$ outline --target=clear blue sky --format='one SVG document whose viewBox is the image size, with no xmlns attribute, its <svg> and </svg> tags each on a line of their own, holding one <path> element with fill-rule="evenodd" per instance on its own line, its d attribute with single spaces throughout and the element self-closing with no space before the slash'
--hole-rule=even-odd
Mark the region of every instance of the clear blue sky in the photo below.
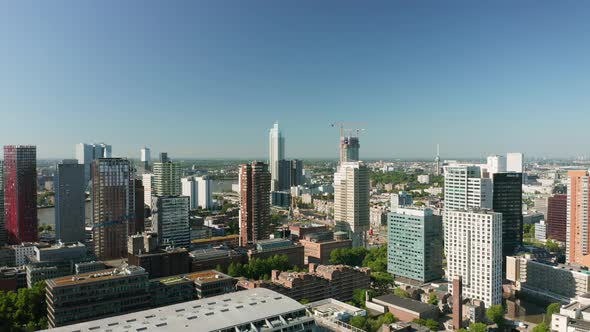
<svg viewBox="0 0 590 332">
<path fill-rule="evenodd" d="M 590 146 L 590 1 L 223 1 L 0 1 L 0 144 L 37 144 L 39 157 L 72 157 L 74 143 L 98 141 L 110 142 L 116 155 L 137 157 L 143 144 L 178 157 L 266 158 L 268 129 L 278 119 L 286 137 L 287 157 L 337 157 L 338 131 L 328 125 L 337 121 L 361 121 L 366 131 L 361 139 L 361 154 L 363 158 L 433 157 L 437 141 L 441 143 L 442 157 L 472 157 L 518 150 L 528 155 L 567 156 L 586 154 Z"/>
</svg>

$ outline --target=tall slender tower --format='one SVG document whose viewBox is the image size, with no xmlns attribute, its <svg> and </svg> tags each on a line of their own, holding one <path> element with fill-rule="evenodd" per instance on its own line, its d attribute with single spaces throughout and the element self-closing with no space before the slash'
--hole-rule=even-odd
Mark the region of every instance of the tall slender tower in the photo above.
<svg viewBox="0 0 590 332">
<path fill-rule="evenodd" d="M 359 161 L 359 153 L 360 145 L 359 141 L 358 132 L 354 135 L 352 131 L 347 135 L 346 135 L 343 127 L 341 127 L 340 140 L 340 164 L 347 162 Z"/>
<path fill-rule="evenodd" d="M 239 176 L 240 198 L 240 211 L 239 215 L 240 235 L 240 245 L 245 246 L 245 245 L 269 238 L 271 233 L 270 214 L 270 175 L 266 163 L 253 161 L 251 164 L 241 164 Z"/>
<path fill-rule="evenodd" d="M 84 175 L 84 165 L 78 163 L 77 160 L 64 160 L 56 165 L 57 173 L 55 184 L 55 222 L 56 238 L 66 242 L 71 242 L 84 241 L 86 236 L 85 233 L 85 191 L 86 185 Z"/>
<path fill-rule="evenodd" d="M 36 242 L 38 238 L 37 229 L 38 225 L 37 210 L 36 146 L 19 146 L 9 145 L 4 147 L 4 172 L 5 224 L 8 235 L 8 243 L 18 244 L 22 242 Z"/>
<path fill-rule="evenodd" d="M 150 148 L 144 146 L 141 150 L 140 160 L 142 163 L 143 168 L 145 171 L 149 170 L 149 165 L 151 161 L 151 152 Z"/>
<path fill-rule="evenodd" d="M 440 175 L 441 166 L 440 165 L 440 147 L 438 143 L 437 145 L 437 154 L 435 158 L 435 175 L 438 176 Z"/>
<path fill-rule="evenodd" d="M 590 266 L 590 236 L 589 227 L 590 221 L 589 217 L 590 213 L 590 195 L 588 191 L 590 184 L 590 174 L 585 170 L 574 170 L 568 172 L 567 203 L 566 243 L 566 262 L 582 265 Z"/>
<path fill-rule="evenodd" d="M 165 162 L 157 162 L 153 164 L 153 175 L 154 173 L 152 192 L 152 196 L 178 196 L 182 194 L 181 177 L 181 169 L 180 164 L 170 161 Z"/>
<path fill-rule="evenodd" d="M 280 176 L 279 161 L 285 159 L 284 149 L 284 138 L 279 128 L 278 122 L 276 122 L 270 130 L 269 133 L 269 168 L 271 175 L 271 191 L 278 191 L 278 184 Z"/>
<path fill-rule="evenodd" d="M 94 250 L 95 254 L 99 259 L 106 260 L 125 257 L 127 252 L 128 219 L 133 219 L 133 180 L 131 176 L 131 168 L 128 160 L 119 158 L 102 158 L 94 161 L 92 167 L 92 213 Z"/>
</svg>

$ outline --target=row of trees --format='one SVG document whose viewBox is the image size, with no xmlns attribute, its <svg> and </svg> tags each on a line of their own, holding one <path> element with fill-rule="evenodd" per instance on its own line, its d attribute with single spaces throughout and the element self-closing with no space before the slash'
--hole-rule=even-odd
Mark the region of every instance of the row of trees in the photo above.
<svg viewBox="0 0 590 332">
<path fill-rule="evenodd" d="M 20 332 L 21 331 L 33 331 L 47 328 L 47 314 L 45 298 L 45 282 L 38 282 L 31 288 L 22 288 L 15 292 L 6 292 L 0 291 L 0 331 Z"/>
<path fill-rule="evenodd" d="M 294 268 L 290 263 L 287 255 L 276 255 L 265 259 L 259 258 L 252 258 L 248 263 L 244 264 L 232 262 L 227 269 L 227 273 L 233 277 L 245 277 L 251 279 L 263 279 L 267 280 L 270 279 L 270 275 L 272 270 L 286 271 Z"/>
</svg>

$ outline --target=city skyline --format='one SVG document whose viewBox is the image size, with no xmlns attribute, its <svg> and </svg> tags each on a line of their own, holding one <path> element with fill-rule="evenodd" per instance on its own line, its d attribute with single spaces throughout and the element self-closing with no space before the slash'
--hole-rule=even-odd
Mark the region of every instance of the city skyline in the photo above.
<svg viewBox="0 0 590 332">
<path fill-rule="evenodd" d="M 502 1 L 487 4 L 453 1 L 422 6 L 414 3 L 376 2 L 371 4 L 302 2 L 297 5 L 263 1 L 255 9 L 244 3 L 180 2 L 175 6 L 153 3 L 141 4 L 142 12 L 137 13 L 138 2 L 104 2 L 89 4 L 14 2 L 0 5 L 2 43 L 0 93 L 4 126 L 0 132 L 2 144 L 36 144 L 40 158 L 72 158 L 72 146 L 81 141 L 94 142 L 109 141 L 118 156 L 137 157 L 143 145 L 180 157 L 203 158 L 250 158 L 267 155 L 266 136 L 261 134 L 276 120 L 289 140 L 288 158 L 337 158 L 338 131 L 330 123 L 359 120 L 365 123 L 362 159 L 387 158 L 434 158 L 437 143 L 441 143 L 441 158 L 459 158 L 521 150 L 527 156 L 572 157 L 586 154 L 584 125 L 590 117 L 585 89 L 590 84 L 588 34 L 590 24 L 584 14 L 590 7 L 586 2 L 564 4 Z M 562 119 L 576 118 L 566 126 L 556 126 L 556 114 Z M 567 135 L 568 145 L 554 138 Z"/>
</svg>

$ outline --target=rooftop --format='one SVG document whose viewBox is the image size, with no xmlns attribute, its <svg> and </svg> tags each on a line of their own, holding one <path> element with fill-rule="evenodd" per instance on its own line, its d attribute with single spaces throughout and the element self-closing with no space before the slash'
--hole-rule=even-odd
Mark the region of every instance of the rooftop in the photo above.
<svg viewBox="0 0 590 332">
<path fill-rule="evenodd" d="M 46 330 L 52 332 L 80 332 L 109 330 L 113 332 L 124 331 L 160 331 L 164 330 L 175 331 L 215 331 L 227 329 L 237 326 L 241 327 L 250 322 L 257 322 L 268 318 L 268 322 L 276 327 L 294 319 L 311 320 L 311 318 L 304 317 L 300 318 L 285 318 L 284 322 L 278 316 L 293 312 L 298 312 L 306 309 L 303 305 L 292 299 L 271 290 L 261 288 L 257 288 L 173 305 L 82 323 Z"/>
<path fill-rule="evenodd" d="M 203 271 L 187 274 L 183 276 L 185 277 L 196 282 L 206 282 L 225 279 L 231 279 L 232 277 L 228 275 L 222 273 L 215 270 L 205 270 L 207 271 Z"/>
<path fill-rule="evenodd" d="M 46 285 L 55 287 L 64 286 L 72 286 L 78 284 L 89 283 L 111 279 L 115 279 L 134 275 L 145 274 L 147 277 L 147 272 L 143 268 L 136 266 L 123 266 L 118 268 L 79 274 L 78 275 L 62 277 L 48 280 Z"/>
<path fill-rule="evenodd" d="M 415 312 L 421 313 L 428 312 L 436 308 L 435 306 L 411 299 L 405 298 L 400 297 L 392 294 L 381 296 L 374 299 L 374 301 L 378 301 L 388 305 L 403 308 Z"/>
</svg>

